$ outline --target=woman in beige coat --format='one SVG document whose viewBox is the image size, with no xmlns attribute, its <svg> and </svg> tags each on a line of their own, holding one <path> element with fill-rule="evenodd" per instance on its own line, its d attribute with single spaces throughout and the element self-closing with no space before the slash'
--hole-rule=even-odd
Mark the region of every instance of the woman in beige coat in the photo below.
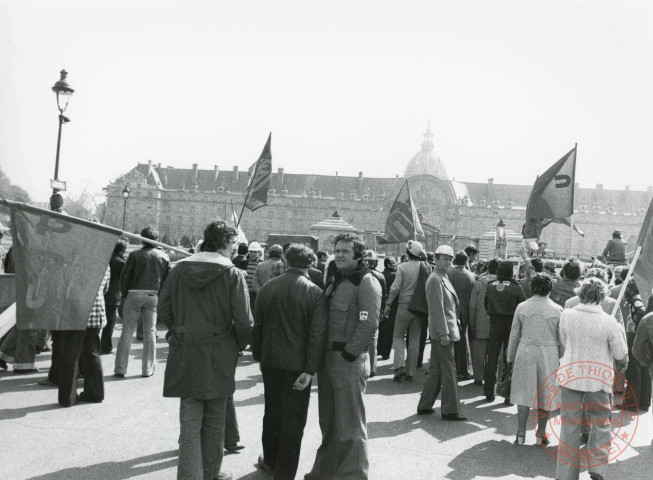
<svg viewBox="0 0 653 480">
<path fill-rule="evenodd" d="M 545 433 L 546 426 L 553 403 L 549 397 L 555 389 L 555 378 L 551 375 L 559 366 L 559 359 L 561 352 L 559 333 L 559 320 L 563 309 L 548 298 L 553 285 L 550 278 L 542 274 L 536 274 L 531 281 L 532 298 L 518 305 L 513 320 L 507 354 L 509 363 L 513 363 L 513 371 L 510 398 L 512 402 L 518 406 L 518 424 L 515 444 L 524 445 L 529 411 L 532 406 L 537 408 L 538 427 L 536 435 L 537 445 L 547 445 L 549 442 Z M 546 388 L 545 382 L 551 382 L 552 389 Z"/>
</svg>

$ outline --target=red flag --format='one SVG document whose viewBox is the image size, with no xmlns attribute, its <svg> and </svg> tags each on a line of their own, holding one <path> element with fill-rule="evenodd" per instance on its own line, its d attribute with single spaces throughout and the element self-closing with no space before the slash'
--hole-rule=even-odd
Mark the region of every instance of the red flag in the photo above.
<svg viewBox="0 0 653 480">
<path fill-rule="evenodd" d="M 84 330 L 115 245 L 122 232 L 113 228 L 20 203 L 1 200 L 11 211 L 12 231 L 16 276 L 17 325 L 19 329 L 77 330 Z"/>
<path fill-rule="evenodd" d="M 252 211 L 267 205 L 271 174 L 272 167 L 271 162 L 271 132 L 260 156 L 256 163 L 250 167 L 249 171 L 250 175 L 250 179 L 247 188 L 245 198 L 245 207 Z"/>
<path fill-rule="evenodd" d="M 535 218 L 542 219 L 551 218 L 556 219 L 570 217 L 573 213 L 576 155 L 576 146 L 553 165 L 543 174 L 537 178 L 527 204 L 526 218 Z"/>
<path fill-rule="evenodd" d="M 384 236 L 379 239 L 379 243 L 384 244 L 405 242 L 412 239 L 415 239 L 417 235 L 424 235 L 424 233 L 416 209 L 410 194 L 408 181 L 407 179 L 398 194 L 390 210 L 386 223 Z"/>
<path fill-rule="evenodd" d="M 648 304 L 648 300 L 652 293 L 653 283 L 653 199 L 650 204 L 643 224 L 641 228 L 637 242 L 637 246 L 641 246 L 641 252 L 633 270 L 633 275 L 640 294 L 644 302 L 644 306 Z"/>
</svg>

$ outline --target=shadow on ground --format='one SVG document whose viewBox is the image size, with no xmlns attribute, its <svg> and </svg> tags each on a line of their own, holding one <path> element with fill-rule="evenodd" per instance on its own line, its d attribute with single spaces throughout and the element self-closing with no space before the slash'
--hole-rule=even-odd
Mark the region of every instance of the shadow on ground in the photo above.
<svg viewBox="0 0 653 480">
<path fill-rule="evenodd" d="M 107 462 L 85 467 L 75 467 L 69 468 L 28 479 L 29 480 L 64 480 L 87 479 L 104 479 L 122 480 L 132 478 L 136 476 L 158 471 L 176 466 L 177 462 L 178 450 L 176 449 L 145 456 L 121 462 Z M 144 465 L 152 462 L 158 462 L 151 465 Z"/>
</svg>

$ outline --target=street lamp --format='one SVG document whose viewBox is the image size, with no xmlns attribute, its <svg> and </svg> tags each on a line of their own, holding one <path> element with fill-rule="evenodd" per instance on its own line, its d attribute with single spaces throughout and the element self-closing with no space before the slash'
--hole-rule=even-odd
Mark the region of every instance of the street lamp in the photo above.
<svg viewBox="0 0 653 480">
<path fill-rule="evenodd" d="M 495 237 L 496 241 L 495 248 L 495 255 L 503 259 L 507 258 L 507 233 L 506 226 L 502 219 L 500 219 L 496 227 Z"/>
<path fill-rule="evenodd" d="M 52 183 L 53 193 L 50 199 L 50 209 L 61 213 L 63 205 L 63 198 L 59 193 L 61 188 L 58 180 L 59 159 L 61 139 L 62 125 L 69 122 L 69 118 L 63 115 L 67 107 L 71 96 L 75 91 L 66 80 L 68 74 L 64 69 L 60 73 L 60 79 L 53 85 L 52 90 L 56 95 L 57 105 L 59 112 L 59 124 L 55 165 L 54 180 Z"/>
<path fill-rule="evenodd" d="M 122 195 L 124 199 L 124 204 L 123 221 L 123 225 L 122 230 L 125 231 L 126 213 L 127 199 L 129 198 L 130 194 L 130 190 L 127 184 L 125 186 L 122 192 Z"/>
</svg>

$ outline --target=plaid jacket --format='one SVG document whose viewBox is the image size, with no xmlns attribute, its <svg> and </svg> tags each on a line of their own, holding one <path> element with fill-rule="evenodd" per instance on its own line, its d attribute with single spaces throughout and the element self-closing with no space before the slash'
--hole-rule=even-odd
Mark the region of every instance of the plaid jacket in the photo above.
<svg viewBox="0 0 653 480">
<path fill-rule="evenodd" d="M 110 273 L 110 269 L 108 266 L 103 279 L 103 280 L 93 305 L 87 324 L 87 328 L 103 328 L 106 324 L 106 314 L 104 296 L 109 287 Z"/>
</svg>

